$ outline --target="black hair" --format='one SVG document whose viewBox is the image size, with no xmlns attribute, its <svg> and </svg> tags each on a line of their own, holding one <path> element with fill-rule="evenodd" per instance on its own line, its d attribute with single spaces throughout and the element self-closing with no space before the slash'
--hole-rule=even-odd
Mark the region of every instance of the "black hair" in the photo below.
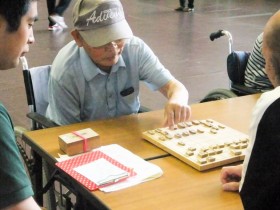
<svg viewBox="0 0 280 210">
<path fill-rule="evenodd" d="M 12 32 L 17 31 L 19 27 L 21 22 L 21 18 L 28 12 L 30 5 L 31 2 L 34 1 L 38 1 L 36 0 L 0 0 L 0 16 L 2 16 L 7 22 L 7 31 Z"/>
</svg>

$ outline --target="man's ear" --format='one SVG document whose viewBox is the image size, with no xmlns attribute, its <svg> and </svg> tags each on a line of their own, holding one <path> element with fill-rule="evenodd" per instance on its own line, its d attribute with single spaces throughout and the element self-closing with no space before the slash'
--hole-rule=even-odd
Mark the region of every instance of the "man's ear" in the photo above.
<svg viewBox="0 0 280 210">
<path fill-rule="evenodd" d="M 83 39 L 77 30 L 73 30 L 72 32 L 71 30 L 71 34 L 74 39 L 76 43 L 79 47 L 83 47 Z"/>
</svg>

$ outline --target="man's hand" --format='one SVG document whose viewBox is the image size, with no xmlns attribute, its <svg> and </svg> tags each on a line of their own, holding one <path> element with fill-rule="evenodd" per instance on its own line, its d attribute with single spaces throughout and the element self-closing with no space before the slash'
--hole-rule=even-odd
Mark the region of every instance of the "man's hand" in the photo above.
<svg viewBox="0 0 280 210">
<path fill-rule="evenodd" d="M 181 122 L 184 122 L 190 119 L 191 114 L 191 110 L 190 106 L 186 103 L 185 104 L 183 100 L 179 101 L 168 101 L 168 102 L 165 107 L 164 118 L 164 126 L 168 126 L 170 129 L 174 129 L 174 125 L 175 125 Z"/>
<path fill-rule="evenodd" d="M 168 126 L 170 129 L 174 129 L 174 127 L 177 123 L 184 122 L 190 119 L 191 113 L 191 109 L 189 105 L 188 104 L 188 92 L 182 83 L 181 83 L 177 80 L 175 79 L 171 81 L 158 90 L 168 99 L 168 101 L 165 107 L 164 118 L 164 126 Z"/>
<path fill-rule="evenodd" d="M 235 166 L 223 167 L 221 171 L 220 178 L 222 185 L 223 190 L 228 191 L 238 191 L 239 189 L 239 184 L 241 179 L 242 169 L 242 165 L 239 165 Z"/>
</svg>

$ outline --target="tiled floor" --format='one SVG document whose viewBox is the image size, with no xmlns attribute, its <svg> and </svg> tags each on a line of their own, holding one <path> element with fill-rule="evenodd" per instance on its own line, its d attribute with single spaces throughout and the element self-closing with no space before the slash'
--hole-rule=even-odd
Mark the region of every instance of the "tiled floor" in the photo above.
<svg viewBox="0 0 280 210">
<path fill-rule="evenodd" d="M 228 79 L 226 73 L 226 57 L 229 50 L 227 37 L 223 37 L 213 42 L 209 40 L 209 34 L 220 29 L 228 30 L 232 33 L 234 42 L 233 49 L 250 51 L 256 38 L 263 28 L 269 17 L 278 10 L 280 5 L 279 0 L 195 0 L 195 11 L 191 13 L 175 12 L 173 9 L 179 5 L 179 0 L 122 0 L 127 19 L 135 35 L 141 37 L 154 51 L 158 56 L 162 63 L 171 71 L 173 75 L 183 83 L 189 91 L 190 96 L 189 103 L 196 103 L 206 95 L 211 90 L 218 88 L 228 88 Z M 67 31 L 53 32 L 46 31 L 48 24 L 46 2 L 42 0 L 38 2 L 40 19 L 35 26 L 34 30 L 36 41 L 27 57 L 30 67 L 41 65 L 50 64 L 60 48 L 71 40 L 70 32 L 72 27 L 71 15 L 72 7 L 76 0 L 73 0 L 65 15 L 66 22 L 70 27 Z M 28 126 L 28 121 L 25 115 L 28 110 L 26 103 L 23 80 L 20 67 L 12 70 L 0 72 L 0 96 L 1 100 L 7 107 L 16 125 Z M 156 92 L 151 92 L 143 84 L 141 98 L 142 104 L 153 109 L 159 109 L 164 106 L 165 100 L 163 96 Z"/>
</svg>

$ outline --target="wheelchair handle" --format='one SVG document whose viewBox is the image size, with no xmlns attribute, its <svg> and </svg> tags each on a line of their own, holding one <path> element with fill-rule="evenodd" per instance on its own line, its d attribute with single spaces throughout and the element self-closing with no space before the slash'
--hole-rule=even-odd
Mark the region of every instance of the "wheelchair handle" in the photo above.
<svg viewBox="0 0 280 210">
<path fill-rule="evenodd" d="M 21 56 L 23 57 L 20 57 L 20 60 L 22 64 L 23 70 L 28 70 L 28 65 L 27 60 L 25 56 Z"/>
<path fill-rule="evenodd" d="M 220 38 L 220 37 L 225 35 L 223 32 L 223 30 L 219 30 L 216 32 L 214 32 L 210 34 L 210 40 L 213 41 L 218 38 Z"/>
<path fill-rule="evenodd" d="M 229 44 L 229 55 L 232 51 L 232 47 L 233 41 L 232 36 L 230 32 L 225 30 L 219 30 L 216 32 L 214 32 L 210 34 L 210 40 L 213 41 L 216 39 L 221 37 L 225 35 L 227 36 Z"/>
</svg>

